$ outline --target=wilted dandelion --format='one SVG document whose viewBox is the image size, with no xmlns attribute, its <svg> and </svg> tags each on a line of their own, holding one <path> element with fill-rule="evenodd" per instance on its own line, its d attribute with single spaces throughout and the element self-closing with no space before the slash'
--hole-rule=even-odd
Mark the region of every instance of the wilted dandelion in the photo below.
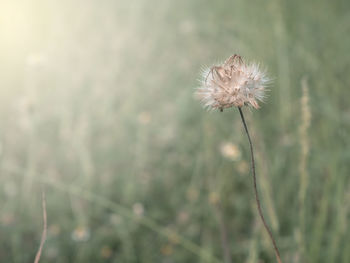
<svg viewBox="0 0 350 263">
<path fill-rule="evenodd" d="M 266 222 L 262 212 L 259 195 L 258 196 L 255 168 L 254 156 L 252 142 L 249 133 L 242 110 L 242 106 L 251 106 L 257 109 L 259 108 L 258 101 L 263 101 L 267 84 L 269 83 L 269 79 L 266 75 L 264 71 L 260 70 L 259 65 L 254 63 L 246 64 L 239 55 L 232 55 L 221 65 L 214 66 L 204 72 L 201 87 L 196 90 L 196 95 L 207 109 L 218 109 L 222 112 L 224 108 L 236 107 L 238 108 L 243 125 L 249 141 L 251 155 L 252 167 L 254 190 L 258 211 L 265 228 L 269 235 L 275 251 L 278 263 L 282 263 L 276 242 Z M 229 153 L 227 149 L 222 150 L 223 155 Z M 229 154 L 232 155 L 233 151 Z"/>
<path fill-rule="evenodd" d="M 259 108 L 258 101 L 263 101 L 265 94 L 265 88 L 269 82 L 269 80 L 266 76 L 264 71 L 260 70 L 259 65 L 254 63 L 248 64 L 244 63 L 241 57 L 237 55 L 233 55 L 227 59 L 224 63 L 218 66 L 214 66 L 209 69 L 204 71 L 202 77 L 202 85 L 197 90 L 196 95 L 201 100 L 205 107 L 212 109 L 220 109 L 222 112 L 224 108 L 229 108 L 234 106 L 239 107 L 246 105 L 250 105 L 257 109 Z"/>
</svg>

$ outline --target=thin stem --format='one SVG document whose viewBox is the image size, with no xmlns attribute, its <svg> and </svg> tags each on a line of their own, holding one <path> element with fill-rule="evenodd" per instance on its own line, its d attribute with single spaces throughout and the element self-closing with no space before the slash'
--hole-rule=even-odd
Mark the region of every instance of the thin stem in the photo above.
<svg viewBox="0 0 350 263">
<path fill-rule="evenodd" d="M 268 226 L 263 215 L 261 207 L 259 195 L 258 194 L 256 177 L 255 168 L 255 163 L 253 149 L 252 143 L 247 126 L 245 120 L 241 107 L 238 107 L 243 125 L 244 125 L 245 131 L 247 135 L 249 141 L 250 147 L 252 165 L 252 169 L 254 186 L 255 197 L 258 209 L 259 215 L 262 221 L 265 228 L 268 233 L 273 244 L 274 249 L 278 263 L 282 263 L 279 251 L 275 240 L 273 236 L 271 231 Z"/>
</svg>

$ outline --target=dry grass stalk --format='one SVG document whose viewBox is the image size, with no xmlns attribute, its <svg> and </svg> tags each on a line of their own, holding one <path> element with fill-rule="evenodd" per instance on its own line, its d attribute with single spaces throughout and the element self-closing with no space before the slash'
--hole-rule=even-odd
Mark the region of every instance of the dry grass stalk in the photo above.
<svg viewBox="0 0 350 263">
<path fill-rule="evenodd" d="M 34 263 L 38 263 L 40 259 L 42 252 L 43 247 L 46 240 L 47 234 L 47 220 L 46 203 L 46 198 L 45 193 L 46 192 L 42 191 L 42 200 L 43 218 L 43 230 L 41 238 L 40 245 L 35 258 Z"/>
<path fill-rule="evenodd" d="M 308 130 L 310 125 L 311 119 L 311 112 L 309 106 L 309 100 L 308 87 L 306 78 L 303 78 L 301 82 L 302 89 L 301 106 L 301 124 L 299 128 L 299 132 L 301 152 L 300 162 L 299 166 L 300 180 L 299 203 L 300 208 L 299 217 L 299 237 L 300 239 L 299 250 L 301 254 L 301 257 L 303 257 L 305 252 L 305 243 L 304 239 L 305 227 L 305 202 L 306 194 L 309 182 L 309 176 L 307 170 L 307 161 L 309 153 L 309 145 Z"/>
</svg>

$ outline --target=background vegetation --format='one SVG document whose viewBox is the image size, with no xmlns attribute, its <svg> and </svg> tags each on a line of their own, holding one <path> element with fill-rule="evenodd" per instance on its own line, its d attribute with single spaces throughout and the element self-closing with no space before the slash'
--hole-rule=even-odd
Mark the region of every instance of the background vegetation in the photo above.
<svg viewBox="0 0 350 263">
<path fill-rule="evenodd" d="M 42 229 L 41 190 L 45 189 L 47 198 L 48 236 L 40 262 L 274 262 L 274 256 L 270 242 L 257 216 L 249 170 L 249 148 L 237 110 L 232 109 L 222 112 L 206 112 L 192 96 L 202 67 L 223 60 L 231 54 L 238 53 L 248 60 L 261 61 L 274 81 L 267 101 L 259 111 L 244 109 L 256 148 L 257 173 L 264 211 L 278 241 L 285 262 L 350 262 L 349 202 L 350 198 L 349 172 L 350 92 L 350 2 L 343 0 L 330 1 L 322 0 L 215 1 L 183 0 L 76 1 L 13 0 L 0 3 L 0 149 L 0 262 L 33 262 L 39 243 Z"/>
</svg>

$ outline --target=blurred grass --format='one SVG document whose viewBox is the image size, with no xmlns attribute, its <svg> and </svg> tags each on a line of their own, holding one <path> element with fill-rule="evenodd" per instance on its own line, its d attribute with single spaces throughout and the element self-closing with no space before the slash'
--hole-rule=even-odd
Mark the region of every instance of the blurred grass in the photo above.
<svg viewBox="0 0 350 263">
<path fill-rule="evenodd" d="M 47 191 L 48 235 L 41 262 L 205 262 L 223 261 L 222 229 L 227 232 L 232 262 L 273 262 L 273 251 L 257 217 L 247 161 L 250 157 L 237 110 L 228 110 L 223 113 L 207 113 L 192 97 L 202 67 L 224 59 L 234 53 L 263 63 L 274 80 L 267 103 L 258 111 L 245 110 L 256 150 L 257 172 L 264 211 L 278 241 L 285 262 L 350 262 L 349 206 L 350 110 L 348 103 L 350 78 L 350 59 L 348 53 L 350 42 L 350 3 L 346 1 L 285 1 L 198 1 L 143 0 L 121 1 L 14 1 L 0 2 L 0 119 L 0 262 L 32 262 L 39 244 L 42 226 L 40 195 L 43 182 Z M 303 122 L 301 82 L 305 77 L 307 81 L 311 122 L 306 134 L 310 149 L 303 154 L 301 145 L 303 139 L 299 129 Z M 235 144 L 240 154 L 231 160 L 221 154 L 220 146 L 228 143 Z M 308 188 L 301 187 L 301 176 L 308 177 Z M 306 172 L 300 172 L 301 161 Z"/>
</svg>

